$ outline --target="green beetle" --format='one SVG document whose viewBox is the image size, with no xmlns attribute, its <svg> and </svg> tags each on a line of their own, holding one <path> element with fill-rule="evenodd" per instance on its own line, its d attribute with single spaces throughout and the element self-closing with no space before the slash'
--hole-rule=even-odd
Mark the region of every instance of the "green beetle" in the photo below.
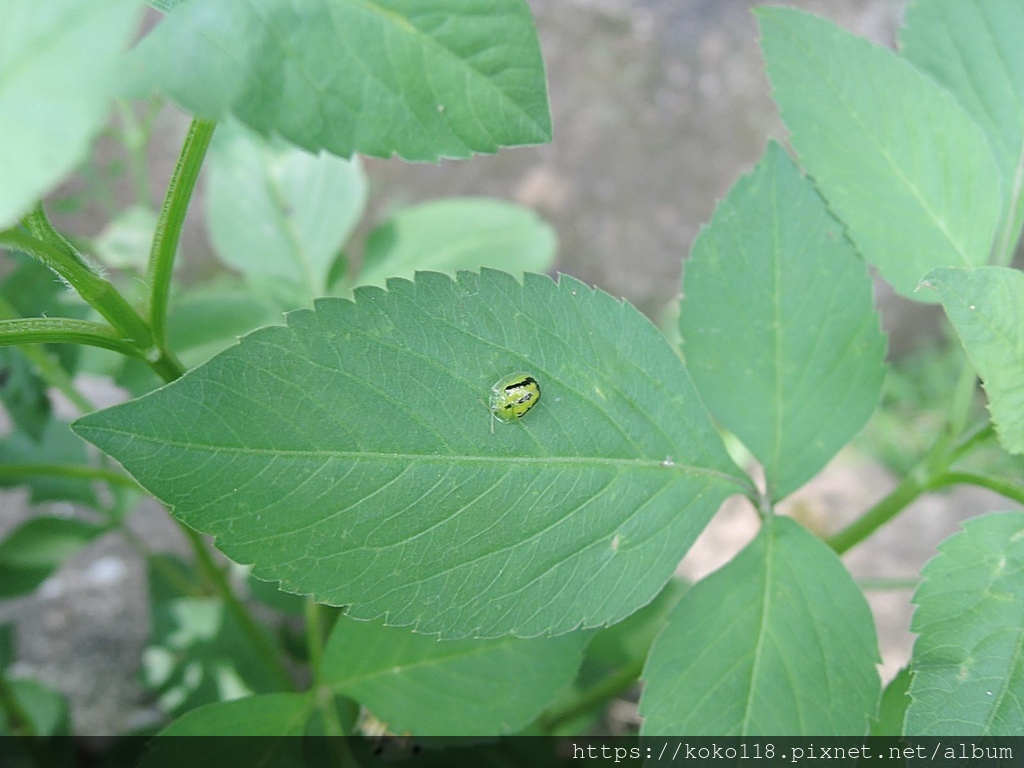
<svg viewBox="0 0 1024 768">
<path fill-rule="evenodd" d="M 541 394 L 539 384 L 536 378 L 532 374 L 521 372 L 516 372 L 500 379 L 491 387 L 490 408 L 492 415 L 504 423 L 509 423 L 526 415 L 539 401 Z M 493 434 L 493 418 L 491 429 Z"/>
</svg>

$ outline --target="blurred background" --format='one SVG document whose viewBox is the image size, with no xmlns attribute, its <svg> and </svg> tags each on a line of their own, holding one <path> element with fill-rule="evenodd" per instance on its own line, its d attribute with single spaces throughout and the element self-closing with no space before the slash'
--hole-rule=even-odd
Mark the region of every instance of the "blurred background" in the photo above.
<svg viewBox="0 0 1024 768">
<path fill-rule="evenodd" d="M 557 269 L 627 299 L 664 326 L 667 306 L 679 295 L 683 261 L 696 234 L 737 177 L 753 168 L 768 139 L 786 137 L 772 102 L 757 41 L 758 34 L 748 0 L 531 0 L 548 72 L 555 137 L 547 146 L 505 150 L 492 157 L 429 166 L 368 159 L 364 165 L 370 180 L 370 209 L 361 234 L 391 211 L 412 203 L 448 196 L 487 195 L 516 201 L 532 208 L 555 227 L 559 241 Z M 38 677 L 70 695 L 77 732 L 106 735 L 144 724 L 157 714 L 139 680 L 139 663 L 148 632 L 144 565 L 121 537 L 110 535 L 94 543 L 45 583 L 36 596 L 0 605 L 0 619 L 19 623 L 19 673 Z M 845 558 L 856 577 L 873 580 L 869 595 L 881 635 L 883 677 L 888 681 L 909 657 L 912 578 L 959 520 L 1008 503 L 987 493 L 971 489 L 927 497 Z M 912 447 L 899 442 L 909 419 L 927 421 L 927 413 L 902 413 L 896 403 L 886 411 L 810 485 L 786 503 L 786 510 L 819 533 L 833 532 L 891 490 L 900 461 L 912 459 Z M 890 340 L 890 358 L 910 366 L 893 387 L 946 387 L 940 311 L 900 299 L 878 285 L 878 299 Z M 107 218 L 103 199 L 91 194 L 98 178 L 115 178 L 125 163 L 119 143 L 103 137 L 95 162 L 62 187 L 56 197 L 79 202 L 54 218 L 62 229 L 85 237 L 97 234 Z M 827 17 L 851 32 L 893 47 L 905 0 L 804 0 L 788 3 Z M 755 534 L 758 519 L 745 504 L 727 505 L 681 568 L 685 575 L 697 578 L 724 563 Z M 160 113 L 150 162 L 152 199 L 160 203 L 190 118 L 169 106 Z M 182 280 L 201 280 L 219 269 L 208 242 L 197 199 L 182 242 Z M 131 526 L 149 548 L 185 552 L 176 529 L 155 503 L 132 518 Z M 0 490 L 0 523 L 5 531 L 29 514 L 24 493 Z M 619 716 L 627 725 L 636 714 L 625 703 Z M 98 388 L 93 398 L 117 397 Z"/>
</svg>

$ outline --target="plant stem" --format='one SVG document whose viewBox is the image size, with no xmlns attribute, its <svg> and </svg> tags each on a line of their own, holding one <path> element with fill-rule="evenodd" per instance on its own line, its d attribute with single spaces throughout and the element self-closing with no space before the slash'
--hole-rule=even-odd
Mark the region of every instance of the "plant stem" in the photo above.
<svg viewBox="0 0 1024 768">
<path fill-rule="evenodd" d="M 311 597 L 306 597 L 304 601 L 304 611 L 307 646 L 310 662 L 310 669 L 315 683 L 320 681 L 324 652 L 324 638 L 320 607 Z"/>
<path fill-rule="evenodd" d="M 21 345 L 48 343 L 68 343 L 81 344 L 103 348 L 117 352 L 129 357 L 144 358 L 143 352 L 128 340 L 123 339 L 119 333 L 111 327 L 96 322 L 67 318 L 21 318 L 8 320 L 0 320 L 0 346 Z"/>
<path fill-rule="evenodd" d="M 542 733 L 551 734 L 559 727 L 606 704 L 610 700 L 627 691 L 636 683 L 643 671 L 644 659 L 639 659 L 622 667 L 584 691 L 565 707 L 544 713 L 536 722 Z"/>
<path fill-rule="evenodd" d="M 42 475 L 75 479 L 99 480 L 110 484 L 137 490 L 141 490 L 135 481 L 122 473 L 112 470 L 84 465 L 74 465 L 34 463 L 0 464 L 0 479 L 7 480 L 15 480 Z"/>
<path fill-rule="evenodd" d="M 825 540 L 828 545 L 839 554 L 842 554 L 871 535 L 877 529 L 889 521 L 925 491 L 927 486 L 919 477 L 919 472 L 915 469 L 908 474 L 893 491 L 873 506 L 863 515 L 848 526 Z"/>
<path fill-rule="evenodd" d="M 138 350 L 148 350 L 152 344 L 152 335 L 146 323 L 116 289 L 83 260 L 66 240 L 60 238 L 67 245 L 67 249 L 54 245 L 52 241 L 41 240 L 16 229 L 11 229 L 0 232 L 0 245 L 9 246 L 35 257 L 58 274 L 72 287 L 116 329 L 124 341 L 132 343 Z"/>
<path fill-rule="evenodd" d="M 283 690 L 295 690 L 294 683 L 265 631 L 255 620 L 232 589 L 224 570 L 215 563 L 200 534 L 180 522 L 180 527 L 184 530 L 197 557 L 201 570 L 212 580 L 217 591 L 225 601 L 226 605 L 240 623 L 255 649 L 266 665 L 278 679 Z"/>
<path fill-rule="evenodd" d="M 997 477 L 965 471 L 949 471 L 933 477 L 928 486 L 929 490 L 947 487 L 958 484 L 967 484 L 988 489 L 1020 504 L 1024 504 L 1024 487 Z"/>
<path fill-rule="evenodd" d="M 195 187 L 216 123 L 195 118 L 191 124 L 168 188 L 155 232 L 150 254 L 147 277 L 149 287 L 148 308 L 148 317 L 158 348 L 166 348 L 166 322 L 173 266 L 182 228 Z"/>
</svg>

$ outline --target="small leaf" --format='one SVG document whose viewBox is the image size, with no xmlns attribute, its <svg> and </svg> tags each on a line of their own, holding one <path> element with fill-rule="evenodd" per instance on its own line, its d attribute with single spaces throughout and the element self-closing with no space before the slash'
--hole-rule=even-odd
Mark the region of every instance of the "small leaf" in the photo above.
<svg viewBox="0 0 1024 768">
<path fill-rule="evenodd" d="M 880 683 L 875 667 L 878 656 L 873 620 L 865 598 L 833 551 L 791 519 L 776 516 L 734 560 L 690 589 L 677 606 L 667 627 L 655 642 L 644 673 L 646 684 L 639 708 L 644 718 L 642 735 L 743 736 L 810 734 L 817 736 L 857 736 L 866 734 L 878 700 Z"/>
<path fill-rule="evenodd" d="M 0 597 L 7 598 L 31 593 L 63 563 L 104 532 L 107 528 L 80 520 L 51 517 L 38 517 L 25 522 L 7 535 L 0 543 Z"/>
<path fill-rule="evenodd" d="M 423 736 L 511 734 L 523 728 L 575 677 L 589 633 L 575 632 L 555 638 L 475 640 L 442 640 L 400 628 L 387 627 L 378 622 L 360 622 L 343 616 L 337 622 L 325 652 L 322 682 L 363 704 L 394 733 Z"/>
<path fill-rule="evenodd" d="M 962 531 L 939 545 L 939 554 L 925 565 L 913 602 L 918 606 L 910 629 L 918 634 L 911 662 L 912 678 L 905 732 L 917 735 L 1008 736 L 1024 733 L 1024 590 L 1024 512 L 991 513 L 965 522 Z"/>
<path fill-rule="evenodd" d="M 109 98 L 123 49 L 135 29 L 138 17 L 136 0 L 48 0 L 44 4 L 31 0 L 5 0 L 0 16 L 4 42 L 0 56 L 0 174 L 0 230 L 10 226 L 84 159 L 90 143 L 106 122 Z"/>
<path fill-rule="evenodd" d="M 309 695 L 290 693 L 273 693 L 208 704 L 189 711 L 161 732 L 149 743 L 150 748 L 138 768 L 180 768 L 183 764 L 195 768 L 222 768 L 226 766 L 271 766 L 275 768 L 305 768 L 304 741 L 295 737 L 303 735 L 312 705 Z M 197 748 L 197 740 L 182 737 L 207 736 L 218 737 L 204 740 L 201 748 Z"/>
<path fill-rule="evenodd" d="M 1017 0 L 929 0 L 908 5 L 900 40 L 903 55 L 949 90 L 985 133 L 997 162 L 1006 210 L 997 245 L 1003 257 L 1008 259 L 1020 235 L 1024 216 L 1024 63 L 1019 42 L 1024 38 L 1024 6 Z"/>
<path fill-rule="evenodd" d="M 860 253 L 904 296 L 925 301 L 928 297 L 914 292 L 922 276 L 935 267 L 985 264 L 1003 207 L 998 172 L 984 134 L 949 93 L 892 52 L 853 36 L 821 18 L 791 9 L 768 7 L 757 10 L 763 36 L 762 45 L 776 100 L 801 161 L 836 215 L 845 223 Z"/>
<path fill-rule="evenodd" d="M 925 277 L 924 285 L 936 290 L 944 308 L 984 385 L 1000 443 L 1008 452 L 1016 454 L 1024 453 L 1024 327 L 1020 319 L 1024 316 L 1024 274 L 1018 270 L 999 267 L 984 267 L 973 269 L 942 269 L 933 271 Z"/>
<path fill-rule="evenodd" d="M 355 302 L 330 298 L 288 315 L 288 327 L 262 328 L 168 387 L 79 421 L 75 429 L 113 456 L 191 527 L 218 537 L 218 546 L 239 563 L 254 564 L 254 575 L 330 604 L 350 605 L 350 616 L 367 620 L 387 615 L 389 623 L 452 637 L 555 634 L 619 621 L 653 599 L 725 497 L 748 488 L 740 471 L 732 464 L 676 353 L 652 324 L 631 306 L 573 280 L 528 274 L 522 286 L 505 273 L 487 271 L 451 277 L 419 272 L 415 283 L 392 279 L 388 290 L 357 288 Z M 495 425 L 485 403 L 493 382 L 516 370 L 530 371 L 539 381 L 543 397 L 523 419 Z"/>
<path fill-rule="evenodd" d="M 66 422 L 51 419 L 47 424 L 40 442 L 35 442 L 22 433 L 14 433 L 0 441 L 0 465 L 87 465 L 86 445 L 70 431 Z M 56 500 L 67 500 L 96 507 L 97 500 L 91 481 L 76 477 L 57 474 L 41 473 L 32 475 L 5 476 L 0 473 L 0 487 L 14 487 L 25 484 L 30 490 L 30 501 L 34 504 Z"/>
<path fill-rule="evenodd" d="M 218 120 L 230 113 L 263 135 L 276 134 L 313 152 L 323 149 L 345 158 L 356 152 L 386 158 L 396 153 L 407 160 L 435 161 L 442 157 L 466 157 L 475 152 L 492 153 L 502 146 L 550 141 L 551 131 L 543 66 L 529 6 L 521 0 L 453 3 L 449 0 L 378 0 L 372 3 L 349 0 L 308 0 L 297 6 L 288 0 L 219 0 L 215 3 L 188 2 L 179 6 L 139 45 L 134 61 L 142 85 L 162 88 L 190 111 Z M 185 51 L 189 66 L 180 66 Z"/>
<path fill-rule="evenodd" d="M 328 270 L 362 214 L 366 196 L 366 181 L 357 160 L 348 161 L 326 154 L 313 155 L 278 140 L 266 140 L 231 121 L 217 128 L 210 150 L 206 201 L 211 240 L 221 259 L 244 275 L 284 279 L 301 286 L 308 299 L 326 294 Z"/>
<path fill-rule="evenodd" d="M 37 736 L 71 736 L 69 708 L 65 697 L 58 691 L 34 679 L 13 679 L 5 682 L 9 693 L 27 716 L 32 730 Z M 5 738 L 4 751 L 10 748 L 13 740 L 6 738 L 16 734 L 11 726 L 9 708 L 6 704 L 0 712 L 0 737 Z M 50 743 L 59 746 L 59 740 Z M 31 760 L 25 764 L 31 764 L 35 761 Z"/>
<path fill-rule="evenodd" d="M 772 142 L 755 172 L 737 182 L 696 241 L 686 268 L 679 324 L 690 374 L 713 415 L 746 445 L 763 465 L 771 499 L 783 498 L 816 474 L 864 425 L 877 406 L 885 374 L 886 341 L 872 302 L 872 287 L 864 265 L 808 179 L 802 177 L 782 148 Z"/>
<path fill-rule="evenodd" d="M 907 707 L 910 701 L 909 694 L 909 688 L 911 681 L 910 667 L 903 667 L 884 689 L 879 707 L 878 716 L 872 720 L 870 736 L 903 736 L 903 725 Z"/>
<path fill-rule="evenodd" d="M 372 231 L 368 237 L 363 267 L 358 276 L 358 284 L 383 286 L 388 277 L 413 277 L 416 270 L 432 270 L 454 274 L 457 270 L 489 267 L 510 272 L 546 272 L 554 262 L 556 238 L 553 228 L 528 209 L 508 202 L 483 198 L 455 198 L 433 201 L 403 210 Z"/>
<path fill-rule="evenodd" d="M 12 347 L 0 348 L 0 400 L 11 420 L 18 429 L 34 441 L 42 440 L 52 412 L 46 384 L 36 373 L 31 363 L 19 349 Z"/>
</svg>

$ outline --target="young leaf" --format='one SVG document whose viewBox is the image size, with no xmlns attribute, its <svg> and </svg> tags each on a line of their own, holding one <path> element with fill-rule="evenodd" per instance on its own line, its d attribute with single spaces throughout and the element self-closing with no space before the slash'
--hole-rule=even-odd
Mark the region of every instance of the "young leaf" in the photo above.
<svg viewBox="0 0 1024 768">
<path fill-rule="evenodd" d="M 686 267 L 679 325 L 690 372 L 708 408 L 725 427 L 736 434 L 762 463 L 770 495 L 774 500 L 787 495 L 813 476 L 861 429 L 878 403 L 885 372 L 886 342 L 873 306 L 871 284 L 864 265 L 808 179 L 802 177 L 782 148 L 772 142 L 755 172 L 737 182 L 698 237 Z"/>
<path fill-rule="evenodd" d="M 320 0 L 296 5 L 289 0 L 220 0 L 215 3 L 186 3 L 176 8 L 139 46 L 134 62 L 144 85 L 160 87 L 189 110 L 215 120 L 232 114 L 263 135 L 276 134 L 313 152 L 324 149 L 345 158 L 356 152 L 386 158 L 396 153 L 407 160 L 435 161 L 442 157 L 465 157 L 477 152 L 492 153 L 502 146 L 546 142 L 552 137 L 544 71 L 530 9 L 523 0 L 491 0 L 485 3 L 454 3 L 449 0 L 379 0 L 371 4 L 354 0 Z M 182 51 L 188 51 L 188 67 L 181 66 Z"/>
<path fill-rule="evenodd" d="M 907 707 L 910 701 L 908 690 L 911 682 L 911 676 L 909 667 L 903 667 L 884 689 L 880 703 L 877 717 L 872 720 L 870 736 L 903 736 L 903 725 Z"/>
<path fill-rule="evenodd" d="M 246 276 L 261 276 L 291 281 L 301 286 L 309 299 L 326 294 L 326 278 L 331 265 L 362 214 L 366 195 L 366 181 L 357 161 L 347 161 L 327 154 L 313 155 L 278 140 L 265 140 L 231 120 L 219 127 L 210 147 L 206 202 L 210 236 L 220 258 Z"/>
<path fill-rule="evenodd" d="M 942 269 L 933 271 L 926 276 L 923 284 L 936 290 L 944 308 L 984 385 L 1000 443 L 1009 453 L 1024 454 L 1024 326 L 1020 320 L 1024 315 L 1024 274 L 1018 270 L 999 267 L 984 267 L 975 269 Z"/>
<path fill-rule="evenodd" d="M 103 527 L 81 520 L 52 517 L 38 517 L 25 522 L 7 535 L 0 543 L 0 597 L 7 598 L 27 594 L 33 591 L 61 565 L 85 546 L 107 530 Z"/>
<path fill-rule="evenodd" d="M 833 551 L 793 520 L 776 516 L 734 560 L 690 589 L 677 606 L 666 629 L 655 642 L 644 673 L 646 685 L 640 704 L 644 735 L 749 736 L 805 734 L 846 736 L 865 735 L 878 701 L 880 682 L 875 667 L 878 656 L 873 620 L 865 598 Z"/>
<path fill-rule="evenodd" d="M 905 732 L 920 735 L 1004 736 L 1024 734 L 1024 620 L 1024 512 L 990 513 L 963 523 L 963 530 L 940 545 L 939 554 L 925 565 L 913 602 L 918 606 L 910 629 L 918 634 L 911 662 L 912 678 Z"/>
<path fill-rule="evenodd" d="M 1024 58 L 1020 44 L 1024 36 L 1024 6 L 1017 0 L 930 0 L 909 4 L 900 38 L 903 56 L 932 76 L 952 93 L 985 133 L 995 158 L 1002 183 L 1005 210 L 997 244 L 999 256 L 1007 262 L 1019 237 L 1024 219 Z"/>
<path fill-rule="evenodd" d="M 1002 209 L 998 172 L 984 134 L 949 93 L 894 53 L 851 35 L 823 19 L 792 9 L 768 7 L 757 10 L 763 36 L 762 45 L 775 97 L 801 161 L 836 214 L 846 225 L 859 251 L 903 295 L 920 300 L 929 300 L 914 292 L 922 276 L 933 267 L 985 264 Z"/>
<path fill-rule="evenodd" d="M 653 598 L 724 498 L 747 487 L 710 422 L 680 360 L 655 327 L 634 308 L 575 280 L 527 274 L 523 286 L 504 273 L 489 270 L 450 277 L 420 272 L 415 281 L 389 280 L 389 290 L 357 288 L 354 302 L 330 298 L 288 315 L 288 326 L 260 329 L 178 381 L 135 401 L 84 417 L 76 430 L 114 457 L 191 527 L 218 537 L 218 546 L 238 562 L 255 564 L 254 575 L 324 602 L 349 606 L 353 618 L 378 618 L 449 637 L 554 634 L 620 621 Z M 541 400 L 523 419 L 497 424 L 485 404 L 494 381 L 517 370 L 530 372 L 540 384 Z"/>
<path fill-rule="evenodd" d="M 39 736 L 71 736 L 69 708 L 67 701 L 62 693 L 34 679 L 14 679 L 6 681 L 10 695 L 26 715 L 35 734 Z M 13 729 L 9 717 L 9 709 L 6 705 L 0 713 L 0 737 L 4 738 L 4 757 L 8 759 L 12 740 L 7 737 L 21 734 Z M 33 759 L 24 763 L 12 762 L 11 765 L 32 764 Z"/>
<path fill-rule="evenodd" d="M 388 277 L 412 277 L 417 269 L 453 273 L 458 270 L 488 267 L 510 272 L 546 272 L 552 265 L 556 248 L 556 237 L 553 228 L 528 209 L 508 202 L 483 198 L 455 198 L 434 201 L 409 208 L 398 213 L 371 232 L 367 240 L 364 262 L 357 281 L 359 285 L 383 285 Z"/>
<path fill-rule="evenodd" d="M 590 633 L 576 632 L 553 638 L 524 639 L 507 637 L 489 640 L 441 640 L 401 628 L 385 627 L 379 622 L 361 622 L 342 616 L 335 625 L 323 662 L 322 684 L 331 685 L 337 692 L 360 702 L 378 719 L 386 723 L 390 732 L 423 736 L 511 734 L 523 728 L 574 678 Z"/>
<path fill-rule="evenodd" d="M 44 4 L 31 0 L 5 0 L 0 15 L 4 41 L 0 49 L 0 174 L 0 230 L 10 226 L 83 159 L 94 136 L 102 129 L 108 112 L 110 92 L 122 53 L 137 23 L 137 0 L 48 0 Z"/>
</svg>

